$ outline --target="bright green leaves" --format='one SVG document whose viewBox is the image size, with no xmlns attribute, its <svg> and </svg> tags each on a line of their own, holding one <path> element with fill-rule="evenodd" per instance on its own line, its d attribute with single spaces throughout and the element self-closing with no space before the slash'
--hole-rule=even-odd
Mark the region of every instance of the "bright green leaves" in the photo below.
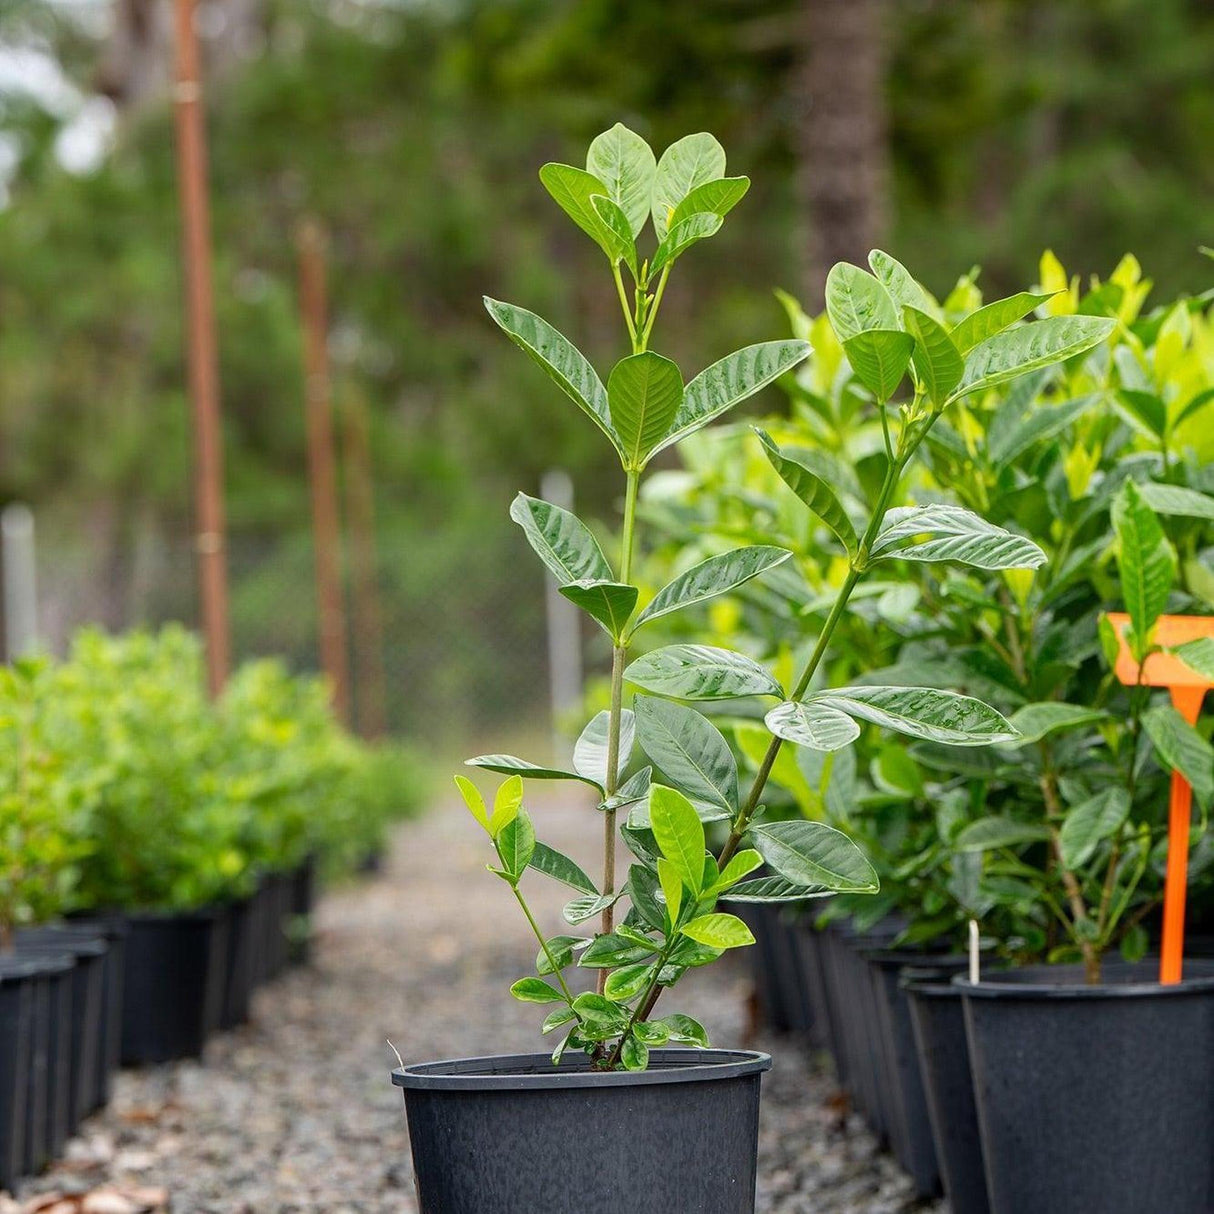
<svg viewBox="0 0 1214 1214">
<path fill-rule="evenodd" d="M 714 214 L 723 219 L 748 191 L 750 183 L 749 178 L 741 176 L 707 181 L 689 191 L 673 210 L 669 228 L 674 229 L 682 222 L 696 215 Z"/>
<path fill-rule="evenodd" d="M 1162 764 L 1167 768 L 1180 772 L 1192 787 L 1194 797 L 1202 807 L 1208 810 L 1214 802 L 1214 749 L 1171 704 L 1161 704 L 1147 711 L 1142 718 L 1142 723 Z"/>
<path fill-rule="evenodd" d="M 895 558 L 927 562 L 953 561 L 984 569 L 1036 568 L 1045 562 L 1047 556 L 1033 541 L 987 522 L 974 513 L 957 506 L 934 504 L 920 507 L 895 508 L 889 511 L 873 544 L 871 555 L 873 560 Z"/>
<path fill-rule="evenodd" d="M 538 977 L 527 977 L 515 982 L 510 989 L 511 996 L 521 1001 L 543 1004 L 555 1002 L 562 1002 L 564 997 L 561 993 Z"/>
<path fill-rule="evenodd" d="M 836 263 L 828 275 L 825 290 L 826 312 L 832 328 L 842 344 L 862 333 L 874 330 L 897 330 L 899 326 L 897 311 L 889 292 L 874 276 L 848 262 Z"/>
<path fill-rule="evenodd" d="M 665 899 L 667 911 L 667 927 L 672 927 L 677 920 L 682 903 L 683 883 L 680 871 L 668 858 L 660 857 L 657 863 L 657 872 L 661 890 Z"/>
<path fill-rule="evenodd" d="M 1058 701 L 1047 701 L 1025 705 L 1015 711 L 1008 720 L 1020 735 L 1014 744 L 1018 747 L 1037 742 L 1048 736 L 1100 722 L 1108 715 L 1102 711 Z"/>
<path fill-rule="evenodd" d="M 843 349 L 856 376 L 882 405 L 894 394 L 905 373 L 915 346 L 915 339 L 909 334 L 896 329 L 869 329 L 856 334 L 843 342 Z"/>
<path fill-rule="evenodd" d="M 671 361 L 651 352 L 631 355 L 617 363 L 610 376 L 607 389 L 611 421 L 619 438 L 625 470 L 638 471 L 644 467 L 648 457 L 667 434 L 683 399 L 683 383 L 678 367 Z"/>
<path fill-rule="evenodd" d="M 677 223 L 672 225 L 656 251 L 650 269 L 650 274 L 658 274 L 675 261 L 691 245 L 716 234 L 723 222 L 721 216 L 713 213 L 699 213 L 691 215 Z"/>
<path fill-rule="evenodd" d="M 738 807 L 738 773 L 734 755 L 721 733 L 701 714 L 679 703 L 639 695 L 635 701 L 636 724 L 640 742 L 646 753 L 660 771 L 687 796 L 717 807 L 727 815 L 732 815 Z M 650 792 L 650 815 L 653 811 L 653 790 Z"/>
<path fill-rule="evenodd" d="M 820 692 L 808 697 L 807 702 L 836 709 L 851 716 L 915 738 L 958 746 L 974 746 L 1013 741 L 1019 736 L 1008 721 L 994 709 L 980 701 L 954 692 L 922 687 L 858 686 Z"/>
<path fill-rule="evenodd" d="M 857 846 L 841 832 L 822 823 L 800 820 L 792 820 L 751 827 L 748 833 L 754 846 L 773 871 L 795 886 L 831 890 L 835 892 L 872 893 L 879 889 L 879 880 L 875 870 Z"/>
<path fill-rule="evenodd" d="M 755 428 L 768 459 L 783 481 L 810 510 L 828 526 L 844 546 L 849 556 L 853 556 L 858 552 L 859 543 L 853 524 L 833 490 L 824 480 L 790 455 L 782 451 L 765 431 Z"/>
<path fill-rule="evenodd" d="M 607 783 L 609 753 L 610 749 L 610 713 L 603 709 L 587 724 L 574 746 L 573 759 L 574 767 L 579 775 L 594 782 L 601 787 L 605 787 Z M 635 717 L 631 710 L 622 710 L 619 731 L 618 766 L 621 771 L 627 764 L 630 758 L 635 736 Z"/>
<path fill-rule="evenodd" d="M 607 196 L 618 206 L 627 219 L 633 238 L 639 236 L 649 215 L 657 167 L 655 155 L 644 138 L 617 122 L 613 127 L 597 136 L 590 145 L 587 156 L 586 169 L 605 187 Z"/>
<path fill-rule="evenodd" d="M 1180 644 L 1171 651 L 1184 665 L 1214 683 L 1214 637 L 1202 637 Z"/>
<path fill-rule="evenodd" d="M 652 966 L 647 963 L 638 963 L 630 965 L 626 965 L 612 971 L 605 980 L 604 993 L 609 999 L 623 1001 L 634 997 L 647 987 L 652 978 Z"/>
<path fill-rule="evenodd" d="M 612 581 L 612 571 L 596 540 L 585 525 L 572 512 L 519 492 L 510 508 L 510 517 L 521 526 L 531 546 L 559 583 L 564 584 L 581 581 Z"/>
<path fill-rule="evenodd" d="M 1002 332 L 1041 304 L 1052 298 L 1052 294 L 1021 293 L 994 302 L 978 309 L 959 322 L 952 331 L 951 338 L 958 351 L 963 355 L 984 341 Z"/>
<path fill-rule="evenodd" d="M 607 186 L 593 174 L 569 165 L 550 162 L 542 167 L 539 174 L 542 183 L 556 202 L 582 230 L 594 240 L 613 264 L 628 257 L 631 243 L 626 243 L 615 226 L 605 221 L 595 203 L 596 197 L 609 197 Z"/>
<path fill-rule="evenodd" d="M 499 786 L 496 794 L 492 814 L 488 811 L 480 791 L 465 777 L 456 775 L 455 782 L 470 812 L 491 838 L 496 840 L 520 812 L 523 793 L 522 779 L 517 775 L 513 775 Z"/>
<path fill-rule="evenodd" d="M 765 717 L 765 722 L 772 735 L 813 750 L 828 752 L 841 749 L 859 737 L 860 728 L 846 712 L 822 703 L 788 701 L 771 710 Z"/>
<path fill-rule="evenodd" d="M 713 948 L 726 949 L 746 946 L 755 943 L 755 938 L 745 923 L 738 917 L 728 913 L 714 912 L 696 917 L 682 926 L 682 934 L 695 941 Z"/>
<path fill-rule="evenodd" d="M 708 558 L 675 578 L 655 596 L 637 617 L 634 631 L 647 622 L 683 608 L 712 598 L 729 591 L 788 559 L 792 555 L 787 550 L 767 545 L 755 545 Z"/>
<path fill-rule="evenodd" d="M 1113 786 L 1069 809 L 1058 834 L 1062 861 L 1066 868 L 1074 870 L 1086 863 L 1102 840 L 1115 834 L 1126 820 L 1131 808 L 1129 795 L 1124 788 Z"/>
<path fill-rule="evenodd" d="M 529 816 L 521 807 L 517 805 L 515 814 L 494 836 L 494 842 L 502 867 L 500 874 L 512 885 L 517 885 L 532 858 L 536 845 L 534 829 Z"/>
<path fill-rule="evenodd" d="M 662 855 L 682 884 L 696 896 L 702 891 L 705 854 L 705 837 L 703 824 L 687 797 L 675 789 L 655 784 L 650 793 L 650 813 L 651 827 Z"/>
<path fill-rule="evenodd" d="M 725 177 L 726 155 L 720 143 L 710 134 L 701 132 L 683 137 L 665 150 L 657 164 L 653 187 L 651 205 L 654 227 L 660 241 L 666 236 L 675 209 L 697 187 Z"/>
<path fill-rule="evenodd" d="M 614 642 L 618 643 L 623 635 L 638 598 L 638 590 L 635 586 L 609 581 L 587 580 L 574 581 L 559 588 L 561 594 L 590 615 L 601 625 Z"/>
<path fill-rule="evenodd" d="M 637 659 L 625 670 L 625 678 L 645 690 L 674 698 L 698 700 L 714 700 L 760 695 L 782 695 L 781 685 L 762 667 L 744 655 L 731 651 L 704 645 L 672 645 L 652 652 Z"/>
<path fill-rule="evenodd" d="M 541 766 L 509 754 L 492 754 L 479 756 L 466 760 L 466 765 L 508 775 L 516 774 L 525 778 L 551 780 L 580 780 L 598 787 L 598 782 L 569 771 Z M 457 782 L 463 777 L 456 777 Z"/>
<path fill-rule="evenodd" d="M 1119 546 L 1119 569 L 1122 592 L 1131 623 L 1130 648 L 1136 659 L 1141 660 L 1145 657 L 1155 623 L 1165 609 L 1175 578 L 1176 564 L 1174 555 L 1156 515 L 1146 503 L 1134 482 L 1127 481 L 1112 506 L 1112 522 Z"/>
<path fill-rule="evenodd" d="M 958 348 L 949 334 L 937 320 L 918 308 L 906 305 L 903 309 L 903 318 L 907 331 L 915 341 L 911 360 L 915 374 L 932 403 L 938 408 L 942 408 L 951 393 L 959 383 L 964 373 L 964 361 Z"/>
</svg>

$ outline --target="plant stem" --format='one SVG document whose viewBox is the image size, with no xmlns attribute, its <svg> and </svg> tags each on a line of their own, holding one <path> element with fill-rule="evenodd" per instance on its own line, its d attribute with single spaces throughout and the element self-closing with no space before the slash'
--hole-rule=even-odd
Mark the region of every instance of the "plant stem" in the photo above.
<svg viewBox="0 0 1214 1214">
<path fill-rule="evenodd" d="M 644 352 L 648 347 L 648 341 L 661 304 L 670 271 L 670 265 L 668 264 L 662 270 L 657 288 L 651 305 L 635 352 Z"/>
<path fill-rule="evenodd" d="M 561 970 L 558 966 L 540 929 L 517 884 L 513 884 L 511 888 L 538 941 L 555 975 L 559 982 L 567 1003 L 572 1005 L 573 997 Z"/>
<path fill-rule="evenodd" d="M 621 275 L 619 263 L 615 262 L 612 267 L 614 279 L 630 339 L 633 345 L 634 353 L 637 352 L 637 342 L 638 336 L 632 313 L 628 305 L 627 296 Z"/>
</svg>

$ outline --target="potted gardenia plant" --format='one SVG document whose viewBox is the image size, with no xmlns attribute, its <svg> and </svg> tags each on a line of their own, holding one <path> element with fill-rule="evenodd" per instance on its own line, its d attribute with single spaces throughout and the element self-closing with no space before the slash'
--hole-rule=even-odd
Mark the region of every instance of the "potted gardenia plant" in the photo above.
<svg viewBox="0 0 1214 1214">
<path fill-rule="evenodd" d="M 612 641 L 611 706 L 588 723 L 567 770 L 496 753 L 468 762 L 507 777 L 490 798 L 459 776 L 460 793 L 491 843 L 491 871 L 509 887 L 538 940 L 536 971 L 513 984 L 514 997 L 550 1007 L 542 1030 L 563 1035 L 553 1053 L 401 1066 L 392 1077 L 404 1089 L 421 1209 L 452 1214 L 491 1209 L 753 1211 L 759 1077 L 770 1061 L 761 1053 L 709 1050 L 705 1028 L 679 1012 L 657 1015 L 656 1003 L 686 972 L 754 939 L 743 921 L 718 905 L 726 901 L 798 901 L 837 891 L 876 892 L 872 866 L 844 834 L 817 820 L 769 820 L 761 797 L 787 741 L 828 755 L 857 738 L 862 722 L 958 746 L 987 745 L 1017 736 L 1002 715 L 976 699 L 938 688 L 861 685 L 821 688 L 822 663 L 858 582 L 885 559 L 967 560 L 989 567 L 1036 563 L 1037 547 L 963 509 L 894 506 L 904 468 L 953 402 L 1033 368 L 1088 350 L 1108 332 L 1104 320 L 1076 316 L 1009 330 L 1025 311 L 1014 299 L 979 318 L 975 342 L 964 355 L 904 267 L 885 254 L 873 254 L 874 273 L 837 265 L 826 288 L 831 322 L 882 423 L 879 483 L 859 525 L 810 463 L 766 440 L 767 455 L 788 487 L 838 537 L 847 567 L 812 651 L 787 688 L 754 659 L 722 647 L 670 646 L 628 662 L 636 635 L 660 619 L 728 592 L 790 559 L 790 549 L 764 544 L 716 552 L 681 572 L 644 604 L 633 577 L 639 486 L 650 460 L 793 367 L 810 352 L 804 340 L 761 343 L 728 355 L 685 383 L 678 366 L 650 349 L 667 281 L 679 256 L 718 230 L 749 182 L 725 175 L 725 152 L 710 134 L 687 135 L 656 158 L 642 138 L 619 124 L 593 140 L 584 169 L 549 163 L 539 177 L 554 199 L 606 254 L 631 347 L 603 382 L 588 360 L 548 322 L 523 308 L 487 299 L 490 316 L 593 421 L 619 456 L 624 478 L 622 552 L 613 566 L 585 524 L 563 508 L 520 494 L 510 511 L 566 596 L 590 615 Z M 605 844 L 601 882 L 537 839 L 523 802 L 530 779 L 578 781 L 592 788 Z M 730 745 L 707 717 L 682 702 L 765 697 L 779 701 L 764 718 L 770 733 L 752 783 L 744 793 Z M 536 922 L 523 890 L 529 874 L 563 882 L 575 893 L 564 914 L 574 928 L 598 918 L 597 932 L 549 934 Z M 574 995 L 563 973 L 572 964 L 598 971 L 597 991 Z M 649 257 L 638 252 L 637 242 L 651 215 L 658 247 Z M 705 824 L 720 823 L 726 839 L 716 856 L 706 846 Z M 616 872 L 619 840 L 632 853 L 627 873 Z M 625 706 L 625 681 L 648 692 Z"/>
</svg>

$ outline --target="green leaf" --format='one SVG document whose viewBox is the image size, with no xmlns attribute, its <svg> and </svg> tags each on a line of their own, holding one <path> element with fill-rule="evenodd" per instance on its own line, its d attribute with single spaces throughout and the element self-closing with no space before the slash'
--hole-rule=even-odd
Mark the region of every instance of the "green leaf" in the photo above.
<svg viewBox="0 0 1214 1214">
<path fill-rule="evenodd" d="M 788 559 L 792 554 L 785 549 L 766 545 L 753 545 L 708 558 L 675 578 L 656 595 L 637 617 L 633 632 L 649 621 L 728 592 Z"/>
<path fill-rule="evenodd" d="M 668 1027 L 660 1022 L 637 1021 L 633 1024 L 632 1033 L 633 1037 L 647 1045 L 653 1047 L 666 1044 L 670 1038 L 670 1031 Z"/>
<path fill-rule="evenodd" d="M 665 924 L 664 910 L 657 897 L 658 878 L 653 871 L 641 864 L 634 864 L 630 867 L 626 890 L 639 917 L 650 927 L 663 932 Z"/>
<path fill-rule="evenodd" d="M 1162 704 L 1147 711 L 1142 718 L 1142 723 L 1163 766 L 1174 771 L 1179 771 L 1192 787 L 1194 797 L 1203 808 L 1208 810 L 1214 800 L 1214 749 L 1184 718 L 1172 705 Z"/>
<path fill-rule="evenodd" d="M 627 1021 L 628 1011 L 601 995 L 588 992 L 580 995 L 574 1000 L 573 1007 L 578 1016 L 587 1027 L 602 1030 L 621 1029 Z"/>
<path fill-rule="evenodd" d="M 664 449 L 705 425 L 756 393 L 805 359 L 812 350 L 807 342 L 795 340 L 760 343 L 738 350 L 704 369 L 687 384 L 683 399 L 670 431 L 652 454 Z"/>
<path fill-rule="evenodd" d="M 829 271 L 825 289 L 825 301 L 828 320 L 841 344 L 863 332 L 871 330 L 895 330 L 899 328 L 897 311 L 889 292 L 873 275 L 849 263 L 839 262 Z"/>
<path fill-rule="evenodd" d="M 647 799 L 651 782 L 652 767 L 646 766 L 622 783 L 613 796 L 605 799 L 600 808 L 617 810 Z"/>
<path fill-rule="evenodd" d="M 573 759 L 575 769 L 584 777 L 605 788 L 608 781 L 608 771 L 610 712 L 604 709 L 595 715 L 582 732 L 574 746 Z M 635 717 L 631 710 L 624 709 L 621 713 L 618 753 L 618 770 L 622 771 L 627 765 L 631 756 L 635 735 Z"/>
<path fill-rule="evenodd" d="M 547 1015 L 541 1027 L 541 1033 L 546 1034 L 576 1019 L 576 1014 L 570 1007 L 566 1006 L 555 1010 Z"/>
<path fill-rule="evenodd" d="M 704 645 L 679 644 L 658 649 L 635 660 L 625 669 L 625 678 L 645 690 L 669 697 L 696 700 L 715 700 L 760 695 L 782 695 L 782 690 L 774 678 L 759 664 L 737 652 Z"/>
<path fill-rule="evenodd" d="M 825 888 L 837 892 L 876 893 L 880 884 L 876 872 L 859 848 L 843 833 L 822 823 L 803 820 L 790 820 L 750 827 L 749 835 L 756 848 L 773 871 L 796 886 Z"/>
<path fill-rule="evenodd" d="M 581 955 L 579 966 L 585 968 L 607 968 L 639 962 L 657 951 L 651 941 L 640 945 L 634 940 L 615 932 L 597 936 Z"/>
<path fill-rule="evenodd" d="M 539 171 L 540 180 L 556 202 L 582 230 L 594 240 L 613 264 L 627 257 L 628 245 L 623 242 L 619 234 L 602 219 L 593 202 L 595 196 L 611 197 L 609 186 L 593 174 L 574 166 L 557 163 L 547 163 Z"/>
<path fill-rule="evenodd" d="M 1021 734 L 1012 745 L 1019 747 L 1037 742 L 1054 733 L 1096 723 L 1106 719 L 1108 714 L 1103 711 L 1056 701 L 1049 701 L 1024 705 L 1012 714 L 1008 721 Z"/>
<path fill-rule="evenodd" d="M 1141 497 L 1156 513 L 1171 516 L 1180 516 L 1214 521 L 1214 497 L 1185 487 L 1153 482 L 1143 482 L 1136 485 Z"/>
<path fill-rule="evenodd" d="M 613 640 L 619 642 L 637 601 L 638 591 L 635 586 L 609 581 L 582 579 L 559 587 L 560 593 L 595 619 Z"/>
<path fill-rule="evenodd" d="M 661 888 L 666 901 L 667 915 L 671 924 L 676 921 L 682 902 L 683 883 L 679 872 L 674 864 L 663 857 L 658 859 L 657 872 Z"/>
<path fill-rule="evenodd" d="M 825 704 L 849 715 L 913 737 L 960 746 L 984 745 L 1012 741 L 1018 736 L 1008 721 L 994 709 L 978 700 L 949 691 L 918 687 L 853 686 L 814 694 L 808 702 Z"/>
<path fill-rule="evenodd" d="M 1054 293 L 1037 294 L 1026 292 L 1021 292 L 1014 295 L 991 303 L 977 310 L 959 322 L 951 332 L 951 339 L 958 350 L 964 355 L 979 344 L 1000 333 L 1050 299 Z"/>
<path fill-rule="evenodd" d="M 626 1071 L 635 1072 L 647 1070 L 649 1059 L 649 1051 L 647 1045 L 636 1037 L 635 1030 L 622 1041 L 620 1052 L 620 1060 Z"/>
<path fill-rule="evenodd" d="M 774 736 L 814 750 L 827 752 L 841 749 L 859 737 L 860 729 L 851 716 L 841 710 L 821 703 L 786 701 L 767 713 L 764 723 Z"/>
<path fill-rule="evenodd" d="M 903 318 L 907 331 L 915 341 L 912 361 L 915 373 L 935 405 L 942 406 L 960 381 L 964 372 L 964 359 L 945 328 L 931 316 L 914 306 L 903 306 Z"/>
<path fill-rule="evenodd" d="M 466 765 L 506 775 L 518 774 L 525 778 L 552 780 L 569 780 L 580 781 L 596 787 L 601 787 L 597 782 L 574 772 L 540 766 L 518 757 L 506 754 L 493 754 L 474 757 L 464 761 Z M 456 777 L 457 781 L 463 777 Z"/>
<path fill-rule="evenodd" d="M 745 923 L 739 917 L 723 912 L 715 912 L 693 918 L 681 928 L 682 934 L 697 942 L 715 948 L 726 949 L 745 946 L 755 943 L 755 938 Z"/>
<path fill-rule="evenodd" d="M 584 937 L 565 935 L 557 935 L 545 941 L 545 947 L 538 952 L 535 961 L 537 973 L 542 976 L 561 970 L 571 964 L 575 951 L 587 946 L 590 942 Z"/>
<path fill-rule="evenodd" d="M 997 334 L 980 343 L 969 352 L 961 382 L 950 398 L 954 400 L 974 392 L 987 389 L 1030 371 L 1057 363 L 1086 352 L 1103 342 L 1115 329 L 1117 322 L 1113 319 L 1075 315 L 1052 317 Z"/>
<path fill-rule="evenodd" d="M 684 1014 L 676 1013 L 661 1018 L 657 1023 L 665 1027 L 672 1043 L 692 1045 L 701 1048 L 708 1048 L 709 1042 L 707 1032 L 699 1022 Z"/>
<path fill-rule="evenodd" d="M 512 884 L 517 884 L 532 858 L 536 844 L 534 829 L 528 814 L 520 807 L 515 815 L 501 830 L 495 839 L 495 845 L 504 870 Z"/>
<path fill-rule="evenodd" d="M 764 877 L 737 884 L 722 896 L 725 901 L 744 903 L 772 903 L 795 902 L 832 895 L 835 891 L 824 885 L 802 886 L 780 877 Z"/>
<path fill-rule="evenodd" d="M 457 787 L 467 807 L 474 818 L 488 834 L 490 830 L 489 817 L 482 795 L 473 783 L 462 775 L 456 775 L 454 779 Z M 477 760 L 469 760 L 468 763 L 475 764 Z"/>
<path fill-rule="evenodd" d="M 632 998 L 646 988 L 652 976 L 652 966 L 646 962 L 621 967 L 614 970 L 607 976 L 604 988 L 604 992 L 609 999 L 624 1001 Z"/>
<path fill-rule="evenodd" d="M 637 696 L 634 705 L 637 729 L 642 747 L 659 770 L 689 796 L 718 806 L 728 814 L 736 810 L 738 803 L 738 783 L 736 761 L 724 737 L 703 715 L 679 703 L 646 696 Z M 653 792 L 651 788 L 651 815 Z"/>
<path fill-rule="evenodd" d="M 591 364 L 572 343 L 541 317 L 520 307 L 485 297 L 484 302 L 491 317 L 506 333 L 595 423 L 619 451 L 620 442 L 611 423 L 607 392 Z"/>
<path fill-rule="evenodd" d="M 577 925 L 598 916 L 609 906 L 613 905 L 618 899 L 618 894 L 611 895 L 589 896 L 572 900 L 564 905 L 563 912 L 564 919 L 572 925 Z"/>
<path fill-rule="evenodd" d="M 768 460 L 784 482 L 808 508 L 828 526 L 844 546 L 849 555 L 856 555 L 859 545 L 854 526 L 833 490 L 826 481 L 797 460 L 784 453 L 765 431 L 755 426 L 755 432 L 763 445 Z"/>
<path fill-rule="evenodd" d="M 1144 656 L 1149 636 L 1159 616 L 1165 609 L 1175 579 L 1176 567 L 1174 555 L 1156 515 L 1143 499 L 1135 482 L 1127 481 L 1113 503 L 1111 514 L 1120 549 L 1119 572 L 1122 592 L 1136 641 L 1135 654 L 1140 658 Z"/>
<path fill-rule="evenodd" d="M 1116 833 L 1128 817 L 1131 806 L 1129 795 L 1125 788 L 1113 786 L 1105 789 L 1068 811 L 1061 827 L 1059 840 L 1063 865 L 1072 871 L 1084 864 L 1091 856 L 1100 842 Z"/>
<path fill-rule="evenodd" d="M 516 774 L 511 776 L 500 785 L 495 795 L 494 808 L 489 820 L 488 827 L 491 836 L 495 838 L 511 823 L 521 811 L 523 795 L 523 784 L 520 776 Z"/>
<path fill-rule="evenodd" d="M 842 343 L 844 352 L 856 376 L 881 404 L 887 402 L 897 389 L 905 374 L 915 345 L 914 337 L 897 329 L 869 329 L 850 337 Z"/>
<path fill-rule="evenodd" d="M 924 289 L 898 260 L 883 251 L 875 249 L 869 252 L 868 261 L 873 274 L 885 288 L 899 311 L 909 306 L 929 315 L 933 310 L 932 300 Z"/>
<path fill-rule="evenodd" d="M 761 854 L 752 849 L 743 849 L 735 853 L 721 871 L 713 887 L 717 891 L 724 891 L 735 885 L 751 872 L 762 866 L 763 860 Z"/>
<path fill-rule="evenodd" d="M 993 464 L 1000 469 L 1008 467 L 1035 444 L 1055 437 L 1090 409 L 1104 401 L 1103 393 L 1094 393 L 1063 401 L 1055 405 L 1039 405 L 1017 420 L 1016 424 L 998 431 L 993 426 L 989 434 L 988 456 Z"/>
<path fill-rule="evenodd" d="M 1032 541 L 988 522 L 972 512 L 957 506 L 942 504 L 895 508 L 888 511 L 872 547 L 872 559 L 901 559 L 925 562 L 953 561 L 984 569 L 1036 568 L 1046 562 L 1046 554 Z"/>
<path fill-rule="evenodd" d="M 611 569 L 597 542 L 587 527 L 572 513 L 560 507 L 519 492 L 510 507 L 510 517 L 520 525 L 533 549 L 561 585 L 584 580 L 611 581 L 613 576 Z"/>
<path fill-rule="evenodd" d="M 667 434 L 683 399 L 683 384 L 679 369 L 675 363 L 651 351 L 626 357 L 616 364 L 609 377 L 607 390 L 611 420 L 620 439 L 625 468 L 631 470 L 642 469 L 648 456 Z"/>
<path fill-rule="evenodd" d="M 991 850 L 1044 840 L 1049 837 L 1049 830 L 1043 823 L 1021 821 L 1001 816 L 989 816 L 969 824 L 958 834 L 953 843 L 954 849 L 963 852 L 974 852 Z"/>
<path fill-rule="evenodd" d="M 693 215 L 708 212 L 723 218 L 741 199 L 749 189 L 750 179 L 744 176 L 715 179 L 705 182 L 691 190 L 676 207 L 671 217 L 670 225 L 671 229 Z"/>
<path fill-rule="evenodd" d="M 1202 637 L 1181 644 L 1171 649 L 1171 653 L 1190 669 L 1214 683 L 1214 637 Z"/>
<path fill-rule="evenodd" d="M 510 989 L 511 995 L 519 1001 L 543 1004 L 562 1001 L 563 997 L 561 993 L 539 978 L 535 977 L 527 977 L 515 982 Z"/>
<path fill-rule="evenodd" d="M 571 859 L 555 849 L 537 840 L 530 861 L 530 867 L 549 876 L 571 888 L 587 895 L 598 896 L 598 890 L 591 878 Z"/>
<path fill-rule="evenodd" d="M 633 239 L 639 235 L 648 217 L 656 172 L 655 155 L 644 138 L 617 122 L 613 127 L 597 136 L 589 146 L 586 169 L 606 186 L 608 195 L 620 208 L 627 219 Z"/>
<path fill-rule="evenodd" d="M 627 216 L 616 202 L 604 195 L 596 195 L 591 198 L 591 203 L 596 213 L 606 228 L 610 230 L 616 239 L 616 247 L 620 257 L 628 267 L 635 281 L 639 280 L 639 267 L 636 247 Z"/>
<path fill-rule="evenodd" d="M 659 241 L 665 237 L 675 209 L 697 186 L 725 177 L 726 155 L 719 142 L 710 134 L 701 132 L 683 137 L 665 150 L 658 162 L 652 191 L 652 212 L 655 230 Z"/>
<path fill-rule="evenodd" d="M 650 269 L 650 276 L 660 273 L 666 266 L 671 265 L 693 244 L 715 235 L 722 225 L 722 217 L 713 213 L 707 212 L 692 215 L 671 226 L 666 236 L 657 248 Z"/>
<path fill-rule="evenodd" d="M 677 790 L 660 785 L 654 785 L 650 797 L 650 816 L 653 833 L 664 858 L 669 862 L 684 885 L 696 895 L 702 890 L 705 849 L 705 838 L 703 825 L 687 798 Z"/>
</svg>

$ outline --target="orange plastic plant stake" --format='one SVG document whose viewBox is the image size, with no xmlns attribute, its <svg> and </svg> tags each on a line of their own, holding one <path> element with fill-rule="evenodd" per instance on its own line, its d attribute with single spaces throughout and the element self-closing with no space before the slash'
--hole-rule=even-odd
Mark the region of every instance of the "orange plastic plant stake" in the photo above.
<svg viewBox="0 0 1214 1214">
<path fill-rule="evenodd" d="M 1171 781 L 1167 865 L 1165 885 L 1160 970 L 1160 984 L 1173 984 L 1181 981 L 1183 966 L 1184 927 L 1192 790 L 1189 784 L 1179 772 L 1173 771 Z M 1130 619 L 1125 613 L 1108 613 L 1121 646 L 1114 672 L 1121 682 L 1128 685 L 1144 685 L 1168 688 L 1174 706 L 1190 725 L 1197 723 L 1205 693 L 1214 684 L 1169 653 L 1153 653 L 1139 666 L 1130 653 L 1124 635 Z M 1214 637 L 1214 617 L 1160 616 L 1155 627 L 1155 642 L 1171 648 L 1202 637 Z"/>
</svg>

